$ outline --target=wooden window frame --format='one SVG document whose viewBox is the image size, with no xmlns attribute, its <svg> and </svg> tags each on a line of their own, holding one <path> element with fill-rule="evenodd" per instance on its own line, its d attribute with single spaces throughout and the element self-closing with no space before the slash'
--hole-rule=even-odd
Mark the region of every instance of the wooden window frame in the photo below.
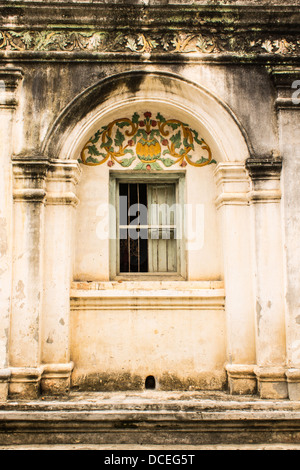
<svg viewBox="0 0 300 470">
<path fill-rule="evenodd" d="M 110 280 L 120 280 L 129 281 L 133 280 L 141 281 L 146 280 L 150 281 L 159 280 L 186 280 L 186 260 L 185 251 L 184 228 L 185 176 L 185 172 L 169 171 L 164 173 L 158 172 L 114 171 L 110 171 L 109 194 L 109 204 L 115 208 L 115 211 L 117 220 L 113 220 L 113 217 L 110 217 L 109 227 L 110 241 Z M 119 225 L 118 217 L 119 217 L 119 182 L 128 183 L 142 183 L 161 184 L 163 183 L 176 185 L 176 202 L 181 208 L 182 217 L 178 222 L 182 237 L 178 239 L 177 250 L 177 272 L 157 273 L 119 273 L 120 262 L 119 257 L 119 239 L 117 235 L 117 228 Z"/>
</svg>

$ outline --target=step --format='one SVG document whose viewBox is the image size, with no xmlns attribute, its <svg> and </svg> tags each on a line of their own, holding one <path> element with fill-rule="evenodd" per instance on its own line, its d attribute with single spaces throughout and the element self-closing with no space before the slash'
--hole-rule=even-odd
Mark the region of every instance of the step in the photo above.
<svg viewBox="0 0 300 470">
<path fill-rule="evenodd" d="M 260 399 L 255 397 L 234 397 L 222 392 L 213 393 L 203 392 L 170 392 L 147 391 L 143 392 L 93 392 L 87 393 L 71 392 L 69 396 L 63 400 L 44 397 L 35 401 L 9 401 L 0 405 L 0 446 L 66 446 L 70 445 L 85 446 L 152 446 L 199 446 L 205 447 L 228 446 L 289 446 L 297 447 L 300 443 L 300 403 L 286 400 L 277 401 Z"/>
</svg>

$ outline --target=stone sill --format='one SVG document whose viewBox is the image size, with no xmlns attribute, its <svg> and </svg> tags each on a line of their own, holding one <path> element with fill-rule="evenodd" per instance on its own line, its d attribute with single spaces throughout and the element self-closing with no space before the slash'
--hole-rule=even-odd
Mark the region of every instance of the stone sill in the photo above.
<svg viewBox="0 0 300 470">
<path fill-rule="evenodd" d="M 155 309 L 164 310 L 224 310 L 225 304 L 225 295 L 223 282 L 219 281 L 126 281 L 121 282 L 114 281 L 110 282 L 73 282 L 71 290 L 71 309 L 74 310 L 141 310 L 151 310 Z"/>
</svg>

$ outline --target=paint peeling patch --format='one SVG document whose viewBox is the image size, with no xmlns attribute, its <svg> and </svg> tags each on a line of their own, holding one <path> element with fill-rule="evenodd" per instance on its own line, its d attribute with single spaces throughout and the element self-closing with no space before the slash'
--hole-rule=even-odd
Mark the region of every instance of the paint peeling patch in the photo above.
<svg viewBox="0 0 300 470">
<path fill-rule="evenodd" d="M 300 315 L 299 315 L 295 318 L 295 322 L 300 325 Z"/>
</svg>

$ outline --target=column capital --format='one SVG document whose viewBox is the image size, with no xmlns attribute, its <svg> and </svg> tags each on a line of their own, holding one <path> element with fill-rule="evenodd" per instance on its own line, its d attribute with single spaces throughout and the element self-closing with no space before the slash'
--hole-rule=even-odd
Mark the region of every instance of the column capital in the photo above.
<svg viewBox="0 0 300 470">
<path fill-rule="evenodd" d="M 46 182 L 47 191 L 46 204 L 51 205 L 58 205 L 60 204 L 65 205 L 69 204 L 75 206 L 79 202 L 74 190 L 80 179 L 81 173 L 81 168 L 78 161 L 70 160 L 53 160 L 49 162 L 49 167 Z"/>
<path fill-rule="evenodd" d="M 282 158 L 271 156 L 269 157 L 252 157 L 246 160 L 246 169 L 247 169 L 251 179 L 251 190 L 248 195 L 250 203 L 275 203 L 281 201 L 281 189 L 280 180 L 282 168 Z"/>
<path fill-rule="evenodd" d="M 23 73 L 22 69 L 5 67 L 0 67 L 0 109 L 3 108 L 13 109 L 17 106 L 16 91 L 18 86 L 20 82 L 23 78 Z"/>
<path fill-rule="evenodd" d="M 79 182 L 82 171 L 79 162 L 76 160 L 50 160 L 49 163 L 48 174 L 48 178 L 47 176 L 48 181 L 65 182 L 69 182 L 73 184 L 77 184 Z"/>
<path fill-rule="evenodd" d="M 12 157 L 13 174 L 16 179 L 45 178 L 49 167 L 49 162 L 48 158 L 42 155 L 38 154 L 31 154 L 29 155 L 16 155 Z"/>
<path fill-rule="evenodd" d="M 252 157 L 246 160 L 246 169 L 247 169 L 251 179 L 251 190 L 248 195 L 250 203 L 275 203 L 280 201 L 282 196 L 281 191 L 280 180 L 282 168 L 282 158 L 280 157 L 269 156 L 265 157 Z"/>
<path fill-rule="evenodd" d="M 14 185 L 13 196 L 15 201 L 20 201 L 43 202 L 46 194 L 45 187 L 45 180 L 49 166 L 49 162 L 47 158 L 41 155 L 36 155 L 32 156 L 12 156 L 12 162 L 14 181 Z"/>
<path fill-rule="evenodd" d="M 276 67 L 271 70 L 271 75 L 272 79 L 277 91 L 277 98 L 275 103 L 277 109 L 296 110 L 300 109 L 300 68 L 280 67 Z"/>
<path fill-rule="evenodd" d="M 216 207 L 219 208 L 224 205 L 241 205 L 248 204 L 247 194 L 249 190 L 249 178 L 243 162 L 224 162 L 218 164 L 214 172 L 214 175 L 219 194 L 216 199 Z"/>
<path fill-rule="evenodd" d="M 280 179 L 282 168 L 282 157 L 266 156 L 268 157 L 251 157 L 246 160 L 246 164 L 245 166 L 253 182 L 254 181 L 261 180 Z"/>
</svg>

